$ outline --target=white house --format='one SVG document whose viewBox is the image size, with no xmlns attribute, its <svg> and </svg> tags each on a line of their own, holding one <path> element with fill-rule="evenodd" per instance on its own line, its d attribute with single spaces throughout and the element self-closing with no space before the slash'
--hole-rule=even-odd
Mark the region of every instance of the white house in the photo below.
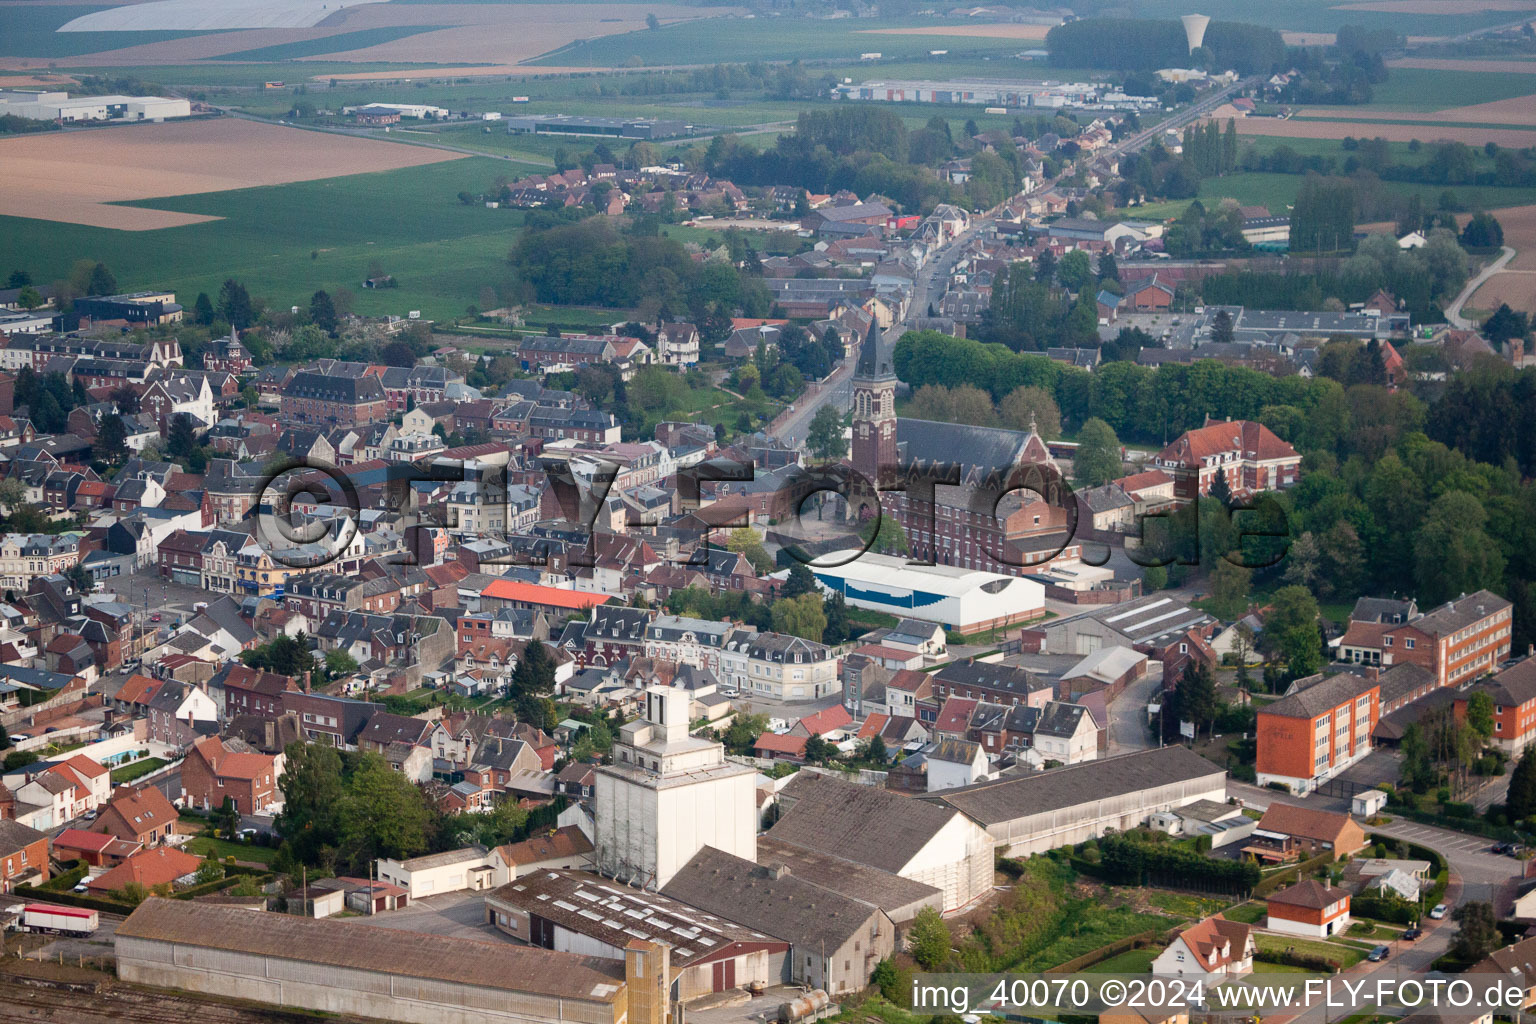
<svg viewBox="0 0 1536 1024">
<path fill-rule="evenodd" d="M 1256 948 L 1250 925 L 1228 920 L 1219 913 L 1184 928 L 1152 963 L 1152 974 L 1159 975 L 1190 974 L 1200 975 L 1243 974 L 1251 972 Z"/>
<path fill-rule="evenodd" d="M 927 791 L 932 792 L 969 785 L 988 777 L 988 763 L 986 755 L 979 743 L 952 738 L 941 740 L 927 756 Z"/>
<path fill-rule="evenodd" d="M 407 890 L 412 900 L 443 893 L 459 891 L 486 891 L 508 881 L 505 859 L 496 851 L 489 851 L 479 845 L 400 861 L 382 858 L 377 861 L 377 878 Z"/>
</svg>

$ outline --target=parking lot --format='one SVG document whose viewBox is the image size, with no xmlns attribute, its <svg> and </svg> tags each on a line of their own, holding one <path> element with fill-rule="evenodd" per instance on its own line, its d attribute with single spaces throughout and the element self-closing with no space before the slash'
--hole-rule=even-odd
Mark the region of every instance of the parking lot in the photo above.
<svg viewBox="0 0 1536 1024">
<path fill-rule="evenodd" d="M 511 940 L 484 922 L 484 894 L 479 892 L 456 892 L 413 900 L 405 909 L 349 919 L 354 922 L 396 930 L 480 940 L 495 939 Z"/>
</svg>

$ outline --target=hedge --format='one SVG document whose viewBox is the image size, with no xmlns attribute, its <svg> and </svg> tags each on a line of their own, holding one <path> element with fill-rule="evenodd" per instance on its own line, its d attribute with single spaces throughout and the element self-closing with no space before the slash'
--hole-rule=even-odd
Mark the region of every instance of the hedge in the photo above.
<svg viewBox="0 0 1536 1024">
<path fill-rule="evenodd" d="M 89 866 L 82 861 L 77 860 L 72 862 L 75 866 L 37 887 L 40 891 L 57 892 L 72 890 L 79 881 L 87 875 Z"/>
<path fill-rule="evenodd" d="M 105 899 L 69 892 L 45 892 L 28 885 L 22 885 L 15 888 L 14 892 L 17 896 L 26 897 L 36 894 L 48 902 L 77 907 L 117 915 L 126 915 L 131 913 L 134 908 L 123 902 Z"/>
<path fill-rule="evenodd" d="M 1332 862 L 1334 858 L 1332 851 L 1324 852 L 1265 878 L 1253 887 L 1251 895 L 1256 898 L 1267 896 L 1279 889 L 1300 880 L 1303 875 Z"/>
<path fill-rule="evenodd" d="M 1047 969 L 1045 974 L 1075 973 L 1124 952 L 1141 947 L 1169 942 L 1179 929 L 1175 927 L 1167 930 L 1152 929 L 1114 941 L 1104 946 Z"/>
<path fill-rule="evenodd" d="M 1218 860 L 1173 844 L 1150 844 L 1137 842 L 1123 836 L 1109 836 L 1100 841 L 1101 860 L 1096 864 L 1077 857 L 1070 858 L 1073 866 L 1092 875 L 1114 883 L 1132 885 L 1155 884 L 1247 895 L 1259 882 L 1260 872 L 1256 865 L 1246 862 Z"/>
<path fill-rule="evenodd" d="M 200 896 L 212 894 L 234 886 L 240 881 L 238 877 L 233 875 L 189 887 L 174 894 L 175 899 L 189 900 Z M 264 882 L 269 881 L 274 877 L 270 873 L 264 876 Z"/>
<path fill-rule="evenodd" d="M 1406 925 L 1414 923 L 1419 914 L 1418 906 L 1400 898 L 1362 893 L 1354 896 L 1351 901 L 1351 915 Z"/>
</svg>

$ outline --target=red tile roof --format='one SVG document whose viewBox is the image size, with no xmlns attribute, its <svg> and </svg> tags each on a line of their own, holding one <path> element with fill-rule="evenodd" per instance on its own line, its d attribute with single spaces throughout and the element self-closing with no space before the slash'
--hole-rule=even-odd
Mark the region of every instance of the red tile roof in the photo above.
<svg viewBox="0 0 1536 1024">
<path fill-rule="evenodd" d="M 1300 458 L 1295 449 L 1261 424 L 1251 421 L 1225 421 L 1212 423 L 1200 428 L 1188 431 L 1159 453 L 1158 458 L 1164 462 L 1191 467 L 1200 465 L 1202 460 L 1233 451 L 1239 452 L 1243 459 L 1261 461 Z"/>
<path fill-rule="evenodd" d="M 196 873 L 203 862 L 200 858 L 171 847 L 159 847 L 135 854 L 118 866 L 88 882 L 89 889 L 100 891 L 119 890 L 131 882 L 137 882 L 149 888 L 159 885 L 172 883 L 179 878 Z"/>
<path fill-rule="evenodd" d="M 792 736 L 784 734 L 765 733 L 756 740 L 754 746 L 756 750 L 772 753 L 782 753 L 803 757 L 809 736 Z"/>
<path fill-rule="evenodd" d="M 497 579 L 488 584 L 482 592 L 482 596 L 502 600 L 521 601 L 534 604 L 584 611 L 608 601 L 609 596 L 545 586 L 507 579 Z"/>
<path fill-rule="evenodd" d="M 809 734 L 820 736 L 833 731 L 846 728 L 852 723 L 852 717 L 843 705 L 839 704 L 801 719 L 799 725 L 803 726 Z"/>
</svg>

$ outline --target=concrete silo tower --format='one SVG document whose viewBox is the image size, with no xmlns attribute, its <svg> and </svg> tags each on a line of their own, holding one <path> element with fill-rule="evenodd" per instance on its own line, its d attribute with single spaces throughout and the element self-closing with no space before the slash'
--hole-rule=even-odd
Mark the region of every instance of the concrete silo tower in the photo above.
<svg viewBox="0 0 1536 1024">
<path fill-rule="evenodd" d="M 1202 45 L 1205 32 L 1210 20 L 1208 16 L 1197 14 L 1188 14 L 1181 17 L 1186 34 L 1189 49 L 1191 53 Z"/>
</svg>

